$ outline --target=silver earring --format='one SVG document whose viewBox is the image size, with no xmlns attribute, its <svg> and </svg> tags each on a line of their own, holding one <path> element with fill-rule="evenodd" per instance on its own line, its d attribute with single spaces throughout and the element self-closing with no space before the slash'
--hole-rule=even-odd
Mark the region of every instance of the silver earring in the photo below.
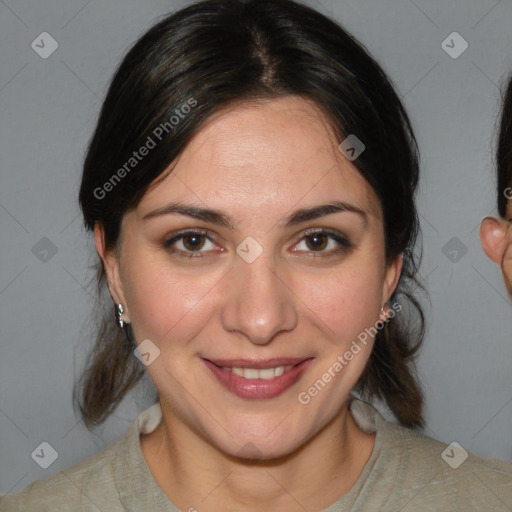
<svg viewBox="0 0 512 512">
<path fill-rule="evenodd" d="M 114 308 L 115 310 L 116 321 L 121 329 L 122 328 L 123 328 L 125 324 L 126 323 L 122 320 L 122 316 L 124 312 L 124 309 L 121 303 L 120 303 Z"/>
</svg>

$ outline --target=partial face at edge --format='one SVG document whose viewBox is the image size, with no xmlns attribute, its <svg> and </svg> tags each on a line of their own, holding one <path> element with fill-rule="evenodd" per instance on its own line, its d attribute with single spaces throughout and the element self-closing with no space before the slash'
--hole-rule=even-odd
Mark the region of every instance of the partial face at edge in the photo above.
<svg viewBox="0 0 512 512">
<path fill-rule="evenodd" d="M 95 230 L 98 252 L 103 256 L 112 296 L 124 304 L 126 320 L 132 323 L 137 343 L 149 338 L 161 352 L 147 370 L 158 390 L 169 420 L 176 425 L 184 425 L 221 451 L 232 455 L 251 442 L 265 458 L 292 453 L 318 432 L 340 412 L 363 371 L 374 343 L 371 338 L 361 349 L 306 405 L 297 398 L 319 380 L 362 333 L 381 319 L 380 311 L 395 289 L 401 269 L 401 257 L 386 266 L 382 212 L 378 198 L 359 172 L 339 151 L 322 115 L 304 99 L 290 96 L 255 105 L 244 105 L 215 117 L 190 141 L 170 175 L 145 194 L 137 208 L 123 217 L 120 257 L 102 252 L 101 229 Z M 221 384 L 204 361 L 235 359 L 258 361 L 278 358 L 310 360 L 295 382 L 275 397 L 262 399 L 242 398 Z M 179 214 L 148 215 L 176 202 L 223 211 L 230 218 L 233 228 Z M 336 202 L 345 203 L 350 209 L 287 226 L 284 221 L 296 210 Z M 252 262 L 241 257 L 247 246 L 249 251 L 263 250 Z M 180 239 L 174 238 L 185 230 L 196 233 Z M 308 230 L 328 233 L 306 236 Z"/>
<path fill-rule="evenodd" d="M 490 259 L 500 266 L 506 287 L 509 294 L 512 298 L 512 200 L 508 200 L 505 219 L 488 217 L 483 220 L 480 227 L 480 238 L 482 246 L 485 252 Z"/>
</svg>

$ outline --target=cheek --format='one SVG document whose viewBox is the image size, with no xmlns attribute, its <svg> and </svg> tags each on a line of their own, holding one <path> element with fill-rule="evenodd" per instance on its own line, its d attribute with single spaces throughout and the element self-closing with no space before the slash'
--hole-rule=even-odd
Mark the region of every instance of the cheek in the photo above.
<svg viewBox="0 0 512 512">
<path fill-rule="evenodd" d="M 309 309 L 331 330 L 331 334 L 336 335 L 337 339 L 353 336 L 375 321 L 375 312 L 379 311 L 382 289 L 382 278 L 377 269 L 369 267 L 364 270 L 357 268 L 341 268 L 326 276 L 320 277 L 311 275 L 304 278 L 300 285 L 301 291 L 297 294 L 304 299 Z"/>
<path fill-rule="evenodd" d="M 222 272 L 203 272 L 183 271 L 165 261 L 165 257 L 156 257 L 141 252 L 133 255 L 125 267 L 125 294 L 129 305 L 130 317 L 137 340 L 147 338 L 157 340 L 161 343 L 170 338 L 178 342 L 182 338 L 192 336 L 194 332 L 200 330 L 206 319 L 215 289 L 222 277 Z"/>
<path fill-rule="evenodd" d="M 192 267 L 184 269 L 165 261 L 165 257 L 131 249 L 131 255 L 123 267 L 123 281 L 131 320 L 137 341 L 148 338 L 163 342 L 169 337 L 177 342 L 181 339 L 189 339 L 202 329 L 212 314 L 221 307 L 229 290 L 230 275 L 225 269 L 196 270 Z M 357 334 L 375 322 L 375 312 L 379 310 L 382 290 L 382 276 L 375 253 L 366 252 L 346 263 L 322 272 L 304 272 L 296 269 L 282 276 L 291 291 L 289 300 L 298 309 L 303 309 L 313 323 L 329 337 L 329 333 L 338 340 L 344 340 Z"/>
</svg>

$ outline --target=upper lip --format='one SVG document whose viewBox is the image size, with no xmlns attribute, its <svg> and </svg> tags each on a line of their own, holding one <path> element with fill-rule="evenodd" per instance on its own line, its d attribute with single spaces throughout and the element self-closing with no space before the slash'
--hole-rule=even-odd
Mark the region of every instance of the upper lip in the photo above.
<svg viewBox="0 0 512 512">
<path fill-rule="evenodd" d="M 252 368 L 257 369 L 272 368 L 280 366 L 296 365 L 308 359 L 312 359 L 309 357 L 285 357 L 265 359 L 224 359 L 218 358 L 204 357 L 202 358 L 213 363 L 218 366 L 223 367 Z"/>
</svg>

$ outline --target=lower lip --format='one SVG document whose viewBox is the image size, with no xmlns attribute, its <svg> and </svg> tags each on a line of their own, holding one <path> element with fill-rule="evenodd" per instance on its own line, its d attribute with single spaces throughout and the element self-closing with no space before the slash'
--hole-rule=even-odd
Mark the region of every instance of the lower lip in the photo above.
<svg viewBox="0 0 512 512">
<path fill-rule="evenodd" d="M 246 379 L 233 373 L 231 369 L 226 370 L 205 359 L 201 359 L 205 364 L 223 386 L 228 390 L 241 398 L 252 399 L 267 399 L 277 397 L 295 384 L 300 378 L 312 361 L 312 359 L 305 360 L 284 373 L 280 376 L 268 380 L 262 379 Z"/>
</svg>

